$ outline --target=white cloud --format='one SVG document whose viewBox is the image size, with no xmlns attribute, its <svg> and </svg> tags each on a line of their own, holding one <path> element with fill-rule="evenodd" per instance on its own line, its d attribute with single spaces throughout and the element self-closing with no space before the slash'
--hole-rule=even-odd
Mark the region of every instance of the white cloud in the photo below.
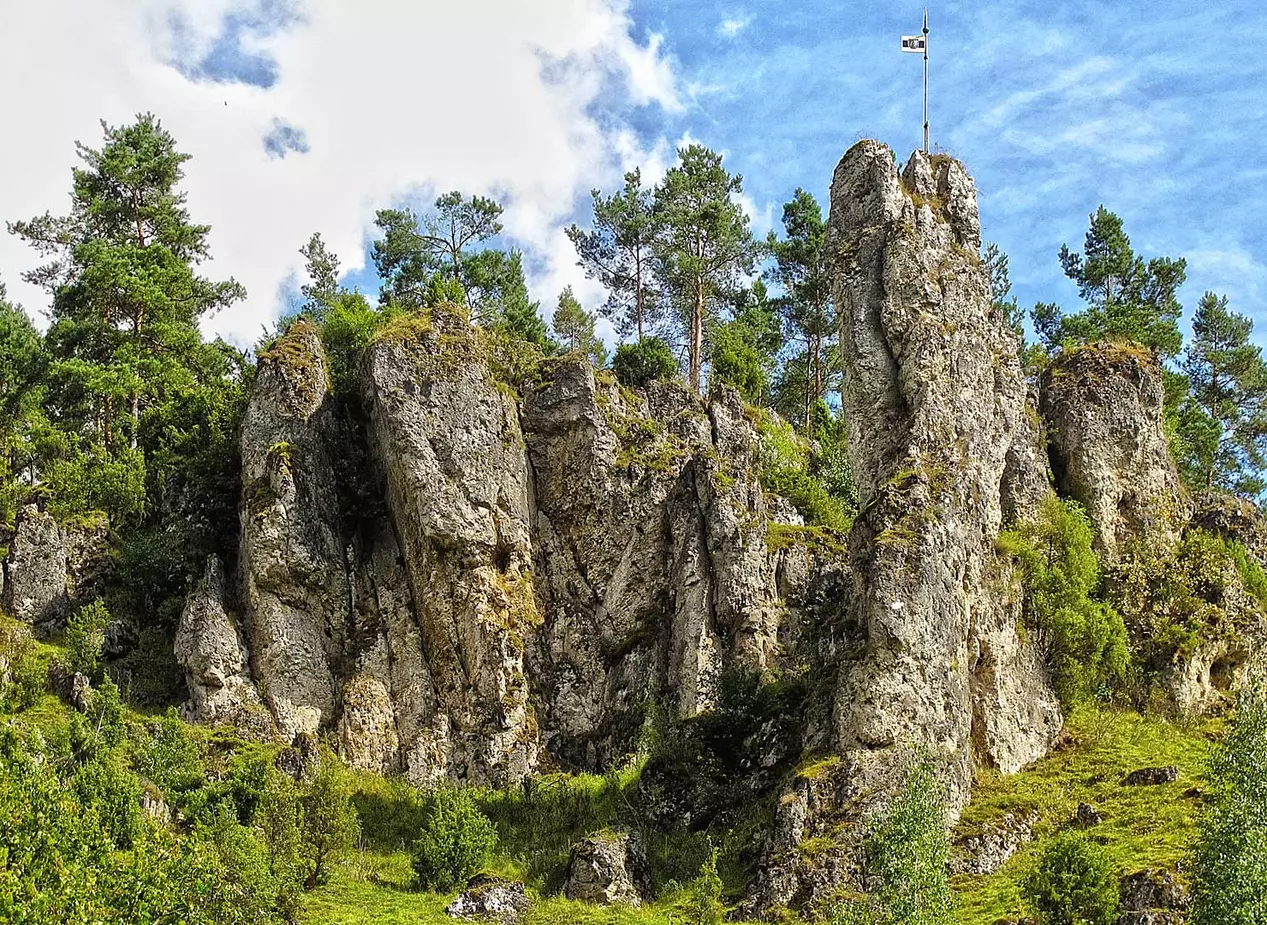
<svg viewBox="0 0 1267 925">
<path fill-rule="evenodd" d="M 153 110 L 193 159 L 185 167 L 191 214 L 212 226 L 210 275 L 236 277 L 248 287 L 250 298 L 210 322 L 210 329 L 249 343 L 276 311 L 278 289 L 301 264 L 298 249 L 312 231 L 320 231 L 348 270 L 358 268 L 374 210 L 410 194 L 427 197 L 452 188 L 504 198 L 506 232 L 525 246 L 535 270 L 530 280 L 548 318 L 557 290 L 569 282 L 594 305 L 595 288 L 584 281 L 561 227 L 592 186 L 608 187 L 627 168 L 646 159 L 664 162 L 663 147 L 645 151 L 628 129 L 598 124 L 587 112 L 601 94 L 617 93 L 627 102 L 681 109 L 674 71 L 655 36 L 645 45 L 632 40 L 624 0 L 470 0 L 466 3 L 313 0 L 298 7 L 299 19 L 274 35 L 247 34 L 241 46 L 276 62 L 276 80 L 271 87 L 191 81 L 166 62 L 212 49 L 226 13 L 259 9 L 243 0 L 43 0 L 6 6 L 0 48 L 0 122 L 13 128 L 10 143 L 0 147 L 0 218 L 10 220 L 66 210 L 75 139 L 99 143 L 98 118 L 122 124 L 138 111 Z M 30 311 L 45 307 L 47 295 L 17 280 L 20 272 L 38 263 L 36 254 L 11 235 L 0 237 L 0 276 Z M 271 157 L 263 142 L 277 120 L 301 133 L 309 149 Z M 179 36 L 172 28 L 173 16 L 184 17 Z"/>
<path fill-rule="evenodd" d="M 734 38 L 741 32 L 746 29 L 751 22 L 751 17 L 745 15 L 725 18 L 718 26 L 718 34 L 727 38 Z"/>
</svg>

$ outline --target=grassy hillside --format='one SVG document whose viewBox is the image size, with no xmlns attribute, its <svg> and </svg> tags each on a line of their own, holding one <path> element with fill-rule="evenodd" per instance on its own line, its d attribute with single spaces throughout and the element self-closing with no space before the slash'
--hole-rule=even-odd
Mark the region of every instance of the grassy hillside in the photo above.
<svg viewBox="0 0 1267 925">
<path fill-rule="evenodd" d="M 1218 720 L 1186 724 L 1127 711 L 1085 708 L 1072 716 L 1054 753 L 1014 776 L 987 775 L 978 782 L 972 801 L 951 835 L 956 840 L 988 830 L 1009 815 L 1036 818 L 1034 838 L 993 875 L 956 877 L 952 880 L 964 925 L 991 925 L 1024 912 L 1019 886 L 1046 839 L 1071 823 L 1080 803 L 1092 804 L 1104 819 L 1088 833 L 1106 849 L 1118 876 L 1155 866 L 1181 870 L 1194 837 L 1205 756 L 1222 725 Z M 690 884 L 711 847 L 706 835 L 645 831 L 659 900 L 644 909 L 603 909 L 569 901 L 559 896 L 571 843 L 596 830 L 637 820 L 629 802 L 641 769 L 637 765 L 605 775 L 552 775 L 535 780 L 532 786 L 478 791 L 476 801 L 498 828 L 499 845 L 488 870 L 525 882 L 535 901 L 529 924 L 684 925 L 695 918 L 689 912 Z M 427 797 L 401 781 L 346 770 L 343 774 L 360 822 L 360 846 L 337 857 L 329 881 L 303 896 L 299 921 L 308 925 L 425 925 L 450 921 L 442 912 L 453 896 L 415 892 L 407 848 L 423 819 Z M 206 779 L 195 786 L 213 789 L 250 759 L 271 761 L 277 747 L 253 745 L 211 730 L 185 727 L 201 752 Z M 55 747 L 71 735 L 73 708 L 48 692 L 1 721 L 25 734 L 36 732 Z M 728 896 L 736 900 L 752 871 L 736 860 L 760 832 L 731 832 L 720 837 L 727 860 L 720 865 Z M 1153 787 L 1126 786 L 1122 780 L 1131 770 L 1173 764 L 1181 771 L 1177 782 Z M 127 724 L 141 743 L 153 715 L 127 708 Z M 39 664 L 46 665 L 64 654 L 59 646 L 40 643 L 35 650 Z"/>
</svg>

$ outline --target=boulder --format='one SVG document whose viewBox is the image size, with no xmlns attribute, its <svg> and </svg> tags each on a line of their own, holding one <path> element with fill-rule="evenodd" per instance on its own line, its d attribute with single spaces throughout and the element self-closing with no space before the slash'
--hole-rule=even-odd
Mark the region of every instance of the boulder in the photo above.
<svg viewBox="0 0 1267 925">
<path fill-rule="evenodd" d="M 517 925 L 524 920 L 531 905 L 523 884 L 489 875 L 480 874 L 470 880 L 465 891 L 446 907 L 445 912 L 449 917 L 482 922 L 495 922 L 501 925 Z"/>
<path fill-rule="evenodd" d="M 1120 887 L 1120 915 L 1117 925 L 1183 925 L 1190 902 L 1188 890 L 1178 879 L 1173 872 L 1151 869 L 1130 874 L 1122 879 Z"/>
<path fill-rule="evenodd" d="M 645 850 L 636 834 L 625 831 L 605 831 L 584 839 L 573 847 L 567 870 L 565 892 L 568 898 L 603 905 L 618 903 L 638 907 L 650 894 L 649 870 Z"/>
<path fill-rule="evenodd" d="M 1084 829 L 1096 826 L 1103 822 L 1103 815 L 1093 806 L 1084 802 L 1080 802 L 1076 811 L 1074 821 L 1077 826 Z"/>
<path fill-rule="evenodd" d="M 996 822 L 971 835 L 960 838 L 952 845 L 951 874 L 987 875 L 997 871 L 1024 846 L 1033 840 L 1033 828 L 1039 817 L 1037 811 L 1024 814 L 1008 813 Z"/>
<path fill-rule="evenodd" d="M 1157 786 L 1176 782 L 1180 776 L 1177 766 L 1140 768 L 1127 774 L 1123 780 L 1124 785 L 1131 786 Z"/>
</svg>

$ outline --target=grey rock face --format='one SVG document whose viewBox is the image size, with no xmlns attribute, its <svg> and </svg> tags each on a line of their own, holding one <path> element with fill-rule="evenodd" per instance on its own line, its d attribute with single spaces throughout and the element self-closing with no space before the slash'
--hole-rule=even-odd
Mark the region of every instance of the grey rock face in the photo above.
<svg viewBox="0 0 1267 925">
<path fill-rule="evenodd" d="M 1183 925 L 1190 902 L 1189 892 L 1172 872 L 1150 869 L 1126 876 L 1122 879 L 1120 887 L 1120 906 L 1122 913 L 1118 920 L 1118 925 Z"/>
<path fill-rule="evenodd" d="M 65 618 L 69 602 L 67 590 L 68 562 L 68 541 L 52 516 L 35 505 L 27 505 L 19 511 L 14 535 L 5 564 L 4 608 L 18 620 L 42 626 L 50 626 Z"/>
<path fill-rule="evenodd" d="M 263 719 L 263 706 L 250 674 L 245 644 L 225 604 L 225 577 L 220 559 L 213 557 L 208 562 L 203 578 L 187 600 L 178 625 L 175 640 L 175 657 L 184 670 L 190 698 L 183 711 L 187 720 L 206 723 L 226 722 L 234 724 L 251 718 L 256 724 Z"/>
<path fill-rule="evenodd" d="M 1150 537 L 1153 542 L 1174 543 L 1191 509 L 1169 451 L 1162 420 L 1164 392 L 1160 369 L 1150 354 L 1141 348 L 1111 344 L 1094 344 L 1062 352 L 1044 371 L 1041 384 L 1041 412 L 1048 433 L 1052 470 L 1058 489 L 1084 506 L 1096 528 L 1097 550 L 1107 562 L 1116 562 L 1122 545 L 1132 538 Z"/>
<path fill-rule="evenodd" d="M 410 339 L 383 339 L 371 348 L 364 368 L 373 455 L 385 473 L 387 499 L 415 602 L 415 615 L 437 700 L 437 717 L 449 731 L 433 754 L 449 762 L 448 775 L 496 784 L 520 779 L 534 767 L 539 743 L 524 670 L 525 640 L 540 622 L 531 557 L 528 474 L 515 399 L 496 386 L 467 322 L 437 314 L 436 327 Z"/>
<path fill-rule="evenodd" d="M 252 667 L 264 698 L 286 739 L 298 732 L 314 732 L 335 716 L 338 693 L 332 665 L 341 649 L 348 619 L 349 588 L 343 546 L 336 532 L 338 517 L 335 478 L 323 441 L 329 397 L 324 355 L 316 328 L 302 319 L 260 357 L 255 387 L 241 426 L 243 500 L 240 554 Z"/>
<path fill-rule="evenodd" d="M 588 837 L 573 847 L 567 871 L 565 891 L 568 898 L 604 905 L 616 903 L 637 906 L 650 895 L 649 869 L 644 847 L 634 833 L 610 831 Z"/>
<path fill-rule="evenodd" d="M 866 638 L 842 669 L 836 709 L 836 740 L 857 793 L 885 793 L 908 745 L 919 744 L 943 767 L 952 810 L 963 804 L 971 781 L 974 701 L 1008 701 L 1015 716 L 1047 716 L 1037 726 L 1011 721 L 1006 731 L 975 736 L 988 753 L 1006 740 L 1008 753 L 992 756 L 999 765 L 1015 766 L 1044 752 L 1060 725 L 1054 698 L 1031 654 L 1000 641 L 1014 630 L 1014 618 L 1000 614 L 988 573 L 1002 516 L 1001 488 L 1009 450 L 1024 438 L 1024 389 L 1015 341 L 990 305 L 987 280 L 979 258 L 980 235 L 973 181 L 953 159 L 914 154 L 900 177 L 888 147 L 865 140 L 849 150 L 834 172 L 830 224 L 833 288 L 844 322 L 845 411 L 862 509 L 851 538 L 856 597 L 850 614 Z M 974 662 L 991 670 L 973 675 Z"/>
<path fill-rule="evenodd" d="M 517 925 L 526 917 L 531 905 L 523 884 L 487 875 L 478 875 L 469 882 L 466 890 L 453 901 L 445 910 L 446 915 L 455 918 L 485 922 L 495 922 L 501 925 Z"/>
</svg>

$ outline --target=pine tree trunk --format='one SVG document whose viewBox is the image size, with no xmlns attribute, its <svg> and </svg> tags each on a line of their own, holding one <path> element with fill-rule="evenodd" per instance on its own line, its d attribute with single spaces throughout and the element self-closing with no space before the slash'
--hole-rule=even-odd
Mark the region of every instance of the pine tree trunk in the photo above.
<svg viewBox="0 0 1267 925">
<path fill-rule="evenodd" d="M 693 307 L 690 358 L 690 368 L 689 379 L 691 388 L 698 394 L 701 390 L 702 348 L 702 336 L 704 305 L 704 281 L 701 275 L 696 282 L 696 296 Z"/>
</svg>

